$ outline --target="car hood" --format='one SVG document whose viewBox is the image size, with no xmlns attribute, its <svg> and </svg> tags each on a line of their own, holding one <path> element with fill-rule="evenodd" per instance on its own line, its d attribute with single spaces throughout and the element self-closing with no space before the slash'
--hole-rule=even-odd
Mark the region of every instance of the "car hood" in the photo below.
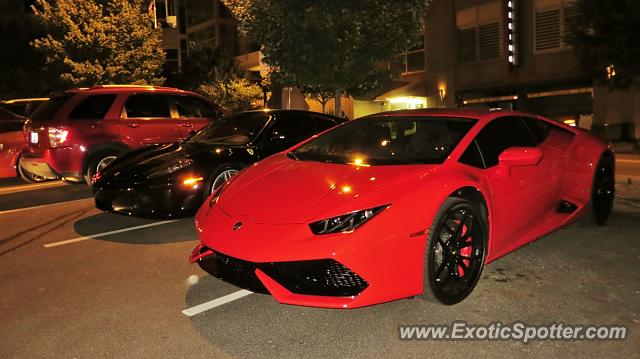
<svg viewBox="0 0 640 359">
<path fill-rule="evenodd" d="M 230 183 L 219 198 L 218 205 L 228 214 L 234 216 L 249 216 L 257 223 L 280 224 L 303 223 L 353 211 L 390 203 L 389 194 L 384 191 L 379 192 L 374 190 L 386 187 L 408 177 L 416 178 L 438 166 L 432 165 L 375 166 L 370 167 L 296 160 L 291 159 L 279 153 L 247 169 Z M 333 211 L 344 211 L 341 213 L 330 213 Z"/>
<path fill-rule="evenodd" d="M 153 173 L 166 168 L 182 160 L 193 160 L 193 164 L 189 168 L 193 166 L 198 167 L 202 166 L 207 167 L 212 163 L 222 161 L 228 152 L 229 148 L 222 146 L 215 146 L 183 143 L 181 144 L 159 145 L 145 148 L 133 151 L 118 159 L 106 169 L 103 175 L 104 179 L 117 182 L 121 180 L 130 183 L 140 183 L 149 181 L 156 177 L 150 177 Z M 165 175 L 158 176 L 158 178 L 162 178 L 173 175 L 182 171 L 178 171 Z M 215 150 L 222 151 L 221 154 L 214 154 Z"/>
</svg>

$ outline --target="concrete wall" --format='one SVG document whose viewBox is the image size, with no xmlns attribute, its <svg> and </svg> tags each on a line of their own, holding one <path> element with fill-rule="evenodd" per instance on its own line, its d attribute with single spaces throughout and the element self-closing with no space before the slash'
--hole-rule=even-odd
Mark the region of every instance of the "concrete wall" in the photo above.
<svg viewBox="0 0 640 359">
<path fill-rule="evenodd" d="M 635 138 L 640 140 L 640 91 L 636 86 L 626 91 L 616 90 L 612 90 L 607 86 L 594 86 L 594 101 L 593 105 L 594 115 L 594 123 L 601 124 L 610 124 L 635 123 Z"/>
</svg>

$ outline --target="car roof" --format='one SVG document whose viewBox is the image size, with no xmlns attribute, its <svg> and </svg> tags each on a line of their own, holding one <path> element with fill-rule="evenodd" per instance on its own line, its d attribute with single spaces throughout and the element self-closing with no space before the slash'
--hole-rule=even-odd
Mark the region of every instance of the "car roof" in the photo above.
<svg viewBox="0 0 640 359">
<path fill-rule="evenodd" d="M 4 100 L 0 101 L 0 104 L 13 104 L 24 103 L 39 102 L 43 102 L 48 100 L 50 98 L 46 97 L 43 97 L 39 98 L 23 98 Z"/>
<path fill-rule="evenodd" d="M 296 113 L 313 114 L 331 118 L 340 120 L 342 118 L 336 116 L 319 112 L 305 110 L 293 109 L 264 109 L 260 110 L 252 110 L 237 112 L 232 115 L 248 114 L 255 113 L 275 113 L 273 114 L 282 113 Z"/>
<path fill-rule="evenodd" d="M 176 93 L 193 94 L 195 93 L 171 87 L 160 86 L 146 85 L 101 85 L 97 86 L 71 89 L 63 92 L 70 93 L 92 92 L 101 93 L 125 93 L 146 91 L 151 92 L 167 92 Z"/>
<path fill-rule="evenodd" d="M 499 108 L 433 108 L 431 109 L 422 109 L 406 110 L 390 111 L 366 116 L 365 118 L 372 117 L 408 117 L 416 116 L 439 117 L 447 117 L 470 118 L 476 119 L 482 122 L 490 120 L 497 117 L 510 116 L 519 116 L 540 117 L 535 115 L 511 110 L 507 110 Z"/>
</svg>

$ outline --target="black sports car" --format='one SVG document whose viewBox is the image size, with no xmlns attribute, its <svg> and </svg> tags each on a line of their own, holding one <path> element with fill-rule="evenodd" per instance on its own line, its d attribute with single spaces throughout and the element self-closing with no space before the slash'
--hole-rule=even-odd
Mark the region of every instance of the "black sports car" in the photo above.
<svg viewBox="0 0 640 359">
<path fill-rule="evenodd" d="M 340 118 L 313 112 L 293 110 L 264 110 L 238 113 L 215 121 L 182 143 L 150 146 L 131 151 L 117 159 L 94 176 L 92 181 L 96 207 L 104 211 L 142 217 L 173 217 L 193 214 L 210 194 L 219 186 L 246 166 L 290 147 L 314 135 L 346 121 Z"/>
</svg>

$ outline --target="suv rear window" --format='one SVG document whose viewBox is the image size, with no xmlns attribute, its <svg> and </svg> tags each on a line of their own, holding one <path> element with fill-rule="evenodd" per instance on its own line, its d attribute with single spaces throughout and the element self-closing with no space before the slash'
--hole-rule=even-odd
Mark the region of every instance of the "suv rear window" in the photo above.
<svg viewBox="0 0 640 359">
<path fill-rule="evenodd" d="M 127 118 L 171 118 L 168 100 L 167 96 L 155 94 L 137 94 L 129 97 L 125 103 L 124 110 Z"/>
<path fill-rule="evenodd" d="M 31 119 L 35 121 L 47 121 L 52 119 L 53 117 L 59 110 L 74 94 L 65 94 L 63 95 L 55 96 L 50 99 L 42 104 L 35 110 L 31 116 Z"/>
<path fill-rule="evenodd" d="M 113 93 L 108 95 L 98 95 L 90 96 L 82 100 L 73 110 L 70 115 L 70 119 L 97 119 L 95 120 L 103 119 L 106 115 L 116 97 Z"/>
</svg>

